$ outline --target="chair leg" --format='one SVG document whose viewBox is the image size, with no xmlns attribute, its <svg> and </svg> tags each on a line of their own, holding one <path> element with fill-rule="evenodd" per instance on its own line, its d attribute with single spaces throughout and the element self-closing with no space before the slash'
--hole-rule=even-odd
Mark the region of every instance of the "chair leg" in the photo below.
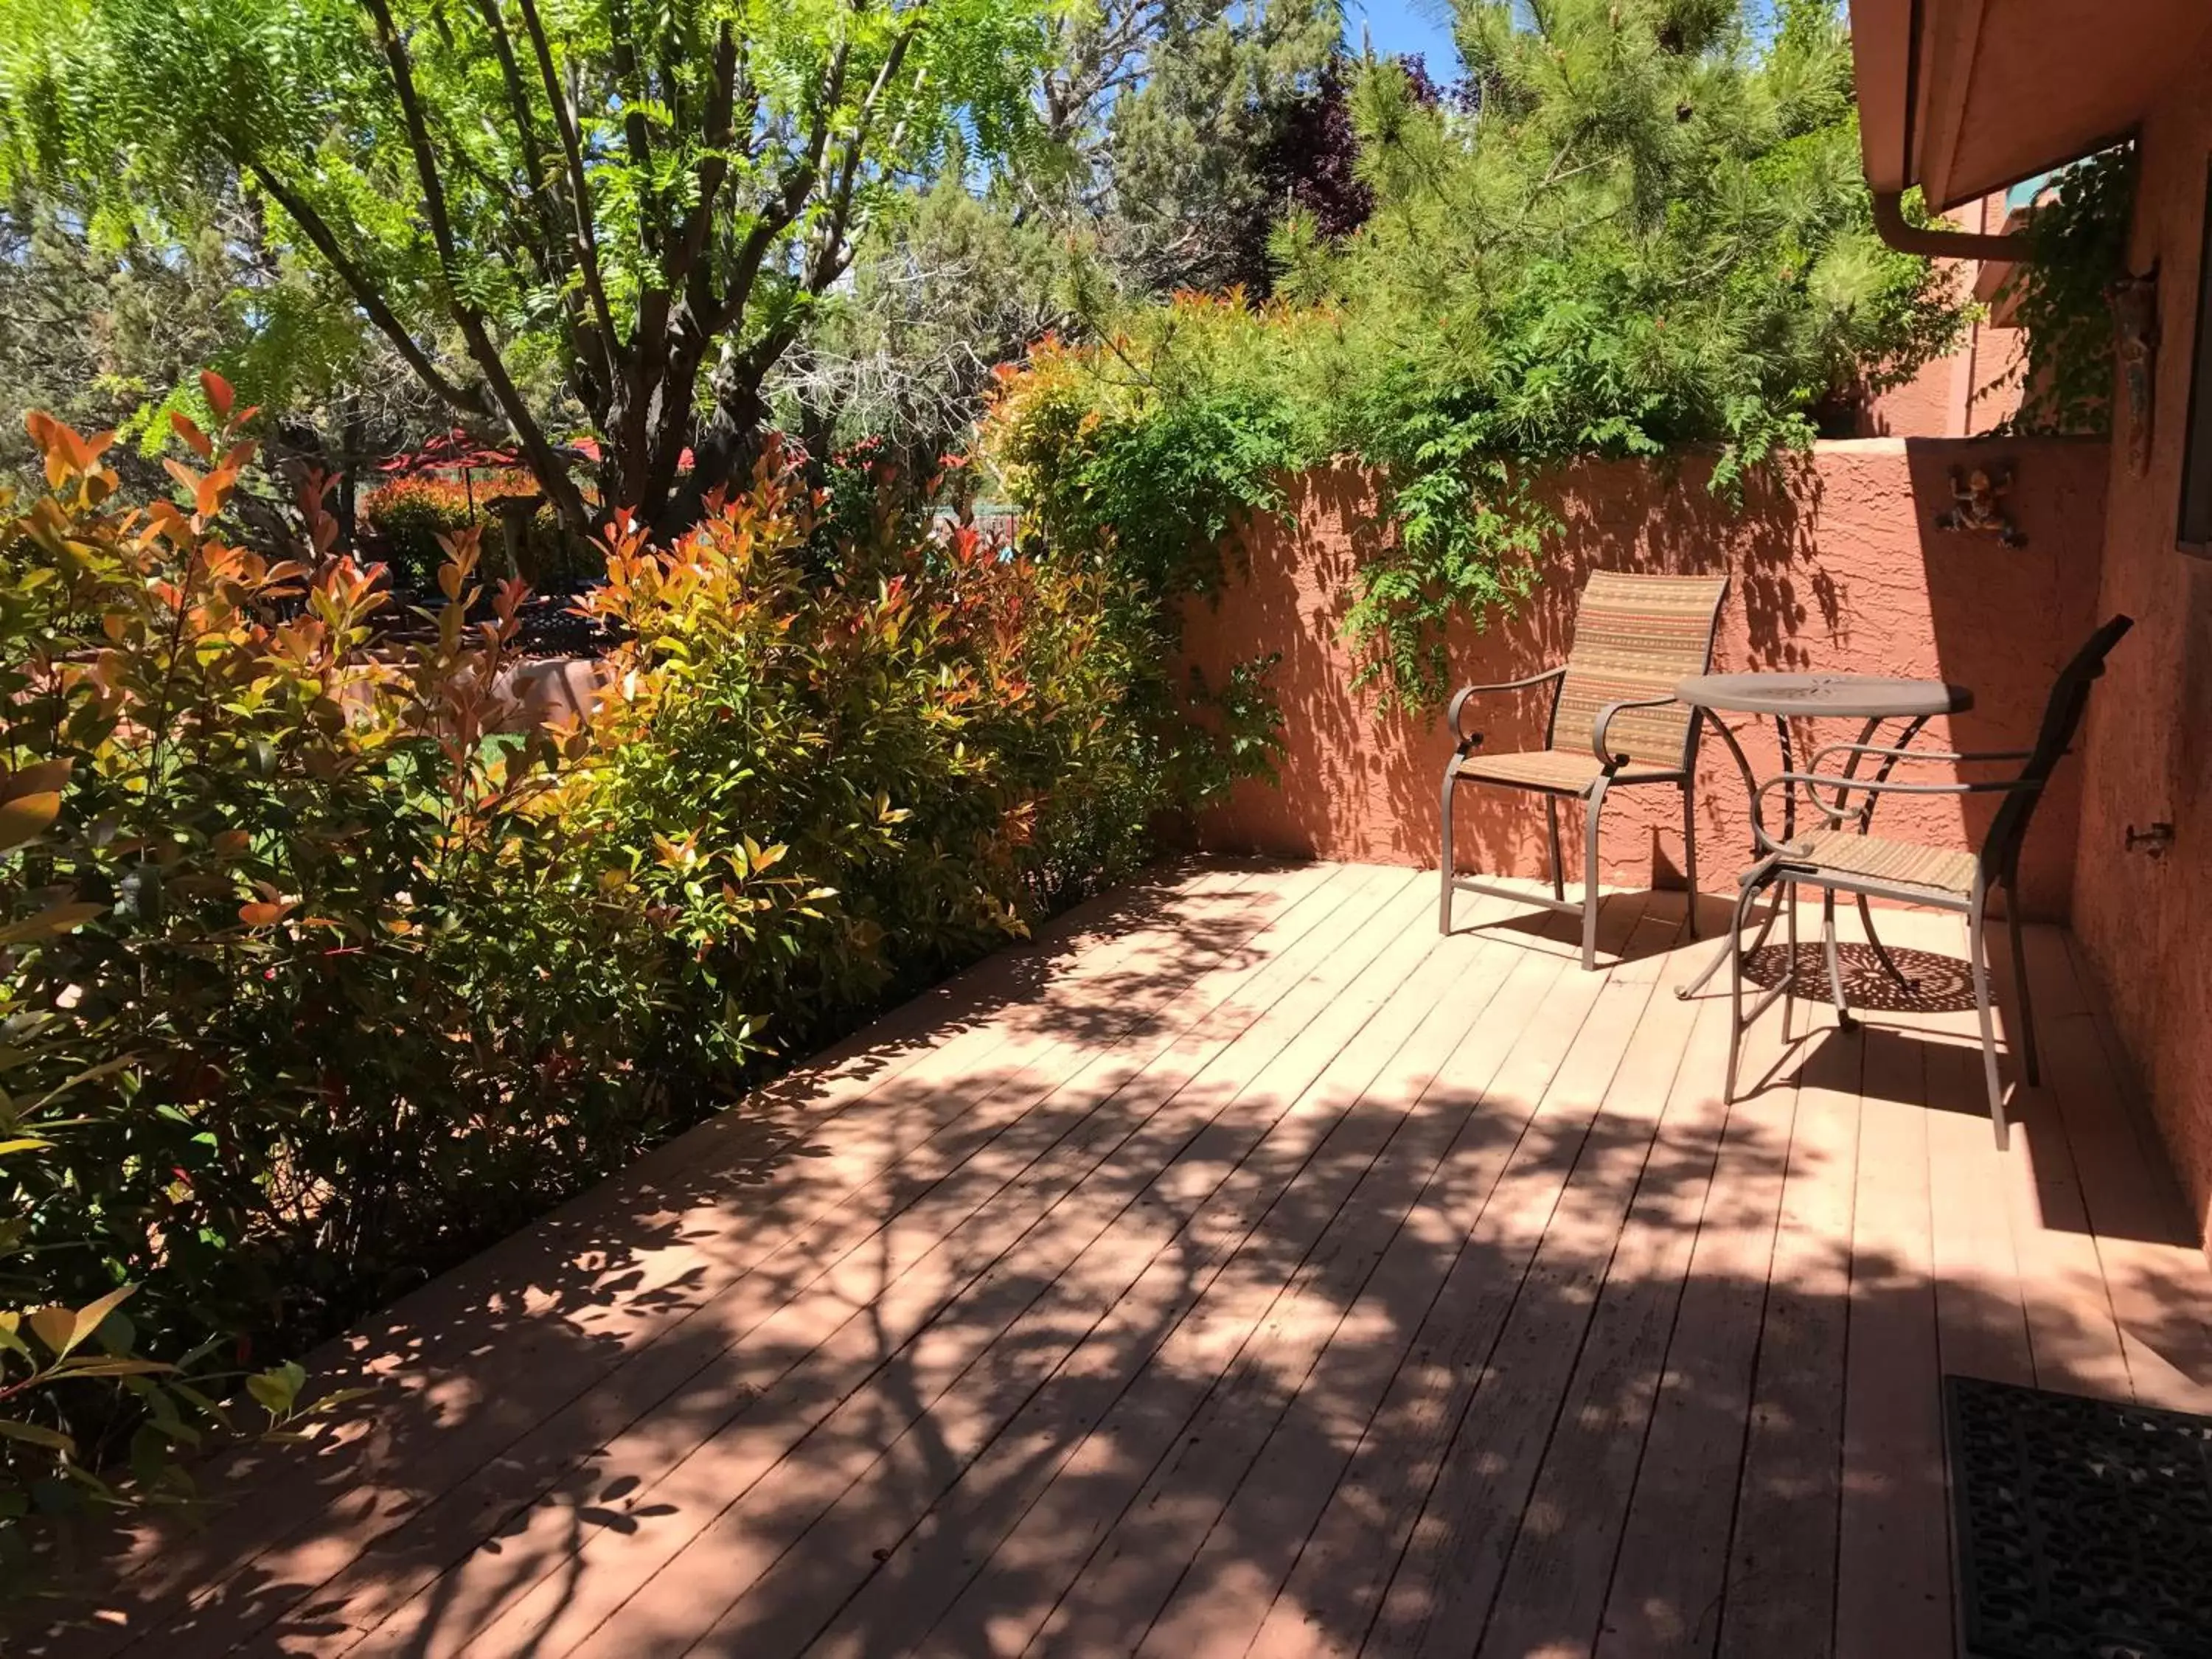
<svg viewBox="0 0 2212 1659">
<path fill-rule="evenodd" d="M 2035 1035 L 2027 965 L 2025 957 L 2020 897 L 2015 885 L 2008 883 L 2005 889 L 2009 939 L 2015 983 L 2020 1027 L 2014 1045 L 2027 1085 L 2039 1086 L 2039 1062 Z"/>
<path fill-rule="evenodd" d="M 1735 1100 L 1741 1036 L 1745 1027 L 1742 1006 L 1742 936 L 1749 912 L 1763 884 L 1758 879 L 1747 879 L 1741 883 L 1731 920 L 1728 951 L 1730 971 L 1730 1040 L 1723 1103 L 1732 1103 Z"/>
<path fill-rule="evenodd" d="M 1443 781 L 1441 802 L 1440 890 L 1438 921 L 1439 933 L 1449 937 L 1452 930 L 1455 864 L 1454 805 L 1455 771 L 1449 765 Z"/>
<path fill-rule="evenodd" d="M 1985 1079 L 1997 1150 L 2005 1151 L 2008 1145 L 2008 1130 L 2003 1106 L 2002 1083 L 1998 1071 L 1986 949 L 1985 898 L 1969 913 L 1969 951 L 1982 1045 Z"/>
<path fill-rule="evenodd" d="M 1601 806 L 1607 782 L 1601 776 L 1593 787 L 1586 805 L 1585 860 L 1583 876 L 1582 964 L 1586 972 L 1596 967 L 1596 936 L 1600 900 L 1599 880 L 1599 833 Z"/>
<path fill-rule="evenodd" d="M 1686 910 L 1686 927 L 1688 937 L 1693 939 L 1698 938 L 1698 878 L 1696 844 L 1693 783 L 1686 777 L 1681 787 L 1685 856 L 1685 876 L 1687 890 Z"/>
<path fill-rule="evenodd" d="M 1796 1023 L 1797 1004 L 1797 883 L 1786 881 L 1779 889 L 1784 910 L 1782 921 L 1782 1047 L 1790 1047 L 1790 1028 Z"/>
<path fill-rule="evenodd" d="M 1823 923 L 1823 941 L 1826 966 L 1833 1005 L 1838 1018 L 1839 1030 L 1849 1031 L 1856 1022 L 1850 1012 L 1841 972 L 1836 923 L 1836 895 L 1832 889 L 1824 891 Z"/>
<path fill-rule="evenodd" d="M 1554 898 L 1564 898 L 1564 890 L 1559 796 L 1547 794 L 1546 799 L 1547 811 L 1550 870 Z"/>
</svg>

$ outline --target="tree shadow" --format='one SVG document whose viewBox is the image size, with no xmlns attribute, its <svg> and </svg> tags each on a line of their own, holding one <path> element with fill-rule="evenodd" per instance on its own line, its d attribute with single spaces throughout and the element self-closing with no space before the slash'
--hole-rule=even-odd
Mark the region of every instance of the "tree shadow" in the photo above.
<svg viewBox="0 0 2212 1659">
<path fill-rule="evenodd" d="M 814 1189 L 809 1221 L 769 1249 L 777 1194 L 808 1191 L 808 1141 L 783 1142 L 769 1188 L 729 1188 L 757 1167 L 708 1138 L 583 1213 L 404 1304 L 356 1340 L 364 1364 L 403 1356 L 422 1380 L 346 1442 L 285 1455 L 194 1566 L 157 1564 L 196 1606 L 147 1597 L 127 1627 L 171 1659 L 204 1652 L 330 1650 L 387 1619 L 361 1652 L 817 1654 L 1242 1652 L 1258 1637 L 1273 1650 L 1768 1654 L 1830 1651 L 1840 1628 L 1877 1628 L 1899 1652 L 1948 1650 L 1950 1580 L 1937 1382 L 1950 1333 L 2016 1328 L 2021 1303 L 1972 1274 L 1931 1272 L 1926 1206 L 1888 1206 L 1890 1140 L 1917 1147 L 1978 1085 L 1889 1027 L 1824 1036 L 1784 1059 L 1774 1087 L 1721 1104 L 1722 1005 L 1678 1001 L 1680 900 L 1638 895 L 1607 901 L 1600 939 L 1614 971 L 1586 975 L 1565 959 L 1574 923 L 1556 915 L 1431 946 L 1427 883 L 1347 873 L 1315 884 L 1311 933 L 1261 946 L 1246 921 L 1180 915 L 1086 991 L 1062 968 L 1003 1039 L 955 998 L 902 1040 L 946 1061 L 874 1076 L 866 1127 L 889 1162 L 860 1185 Z M 1233 1051 L 1144 1024 L 1184 994 L 1225 997 Z M 2048 1101 L 2022 1114 L 2030 1156 L 2063 1167 Z M 2002 1162 L 1960 1143 L 1962 1180 L 2002 1180 Z M 794 1080 L 793 1123 L 835 1084 Z M 2184 1305 L 2153 1339 L 2191 1352 Z M 1083 1033 L 1081 1061 L 1045 1058 L 1060 1031 Z"/>
<path fill-rule="evenodd" d="M 1564 527 L 1547 542 L 1535 591 L 1511 613 L 1455 624 L 1447 641 L 1455 684 L 1502 684 L 1565 660 L 1581 588 L 1594 569 L 1729 575 L 1715 666 L 1720 672 L 1851 672 L 1947 678 L 1974 690 L 1975 709 L 1929 729 L 1923 746 L 2002 750 L 2030 742 L 2054 672 L 2094 624 L 2105 476 L 2095 446 L 2057 441 L 1975 440 L 1827 445 L 1815 456 L 1784 457 L 1749 480 L 1740 507 L 1710 491 L 1711 458 L 1690 456 L 1671 468 L 1592 461 L 1565 470 L 1545 486 Z M 1186 659 L 1215 684 L 1232 664 L 1280 653 L 1272 682 L 1285 715 L 1279 787 L 1250 780 L 1200 823 L 1200 844 L 1209 848 L 1434 865 L 1439 854 L 1438 784 L 1451 747 L 1438 707 L 1381 717 L 1372 696 L 1352 690 L 1357 665 L 1341 633 L 1364 568 L 1390 528 L 1377 521 L 1371 483 L 1358 469 L 1338 466 L 1291 480 L 1283 509 L 1243 529 L 1226 595 L 1186 608 Z M 1605 807 L 1602 881 L 1622 887 L 1680 886 L 1684 864 L 1678 793 L 1654 787 L 1616 792 Z M 1461 867 L 1534 878 L 1547 871 L 1541 804 L 1521 791 L 1462 790 Z M 2066 768 L 2039 814 L 2021 872 L 2030 915 L 2063 919 L 2069 903 L 2079 783 Z M 2030 540 L 2026 549 L 1940 530 L 1952 468 L 1997 456 L 2015 464 L 2014 513 Z M 1749 842 L 1742 784 L 1719 743 L 1701 745 L 1697 806 L 1705 884 L 1723 891 L 1738 851 Z M 1887 832 L 1944 845 L 1978 845 L 1995 798 L 1888 801 L 1881 811 Z M 1480 700 L 1470 719 L 1492 753 L 1542 747 L 1549 698 L 1542 689 Z M 1768 721 L 1733 719 L 1759 775 L 1782 769 Z M 1567 879 L 1580 880 L 1579 809 L 1571 809 Z M 1830 742 L 1856 732 L 1799 732 Z"/>
<path fill-rule="evenodd" d="M 212 1505 L 204 1512 L 135 1516 L 64 1538 L 63 1568 L 85 1588 L 112 1584 L 114 1561 L 128 1564 L 121 1595 L 105 1599 L 212 1651 L 297 1602 L 315 1581 L 255 1568 L 222 1584 L 213 1621 L 185 1610 L 226 1566 L 327 1525 L 381 1530 L 437 1500 L 453 1473 L 502 1463 L 494 1506 L 564 1463 L 517 1461 L 517 1443 L 553 1413 L 568 1435 L 678 1385 L 727 1349 L 727 1332 L 708 1329 L 719 1291 L 740 1274 L 793 1294 L 824 1266 L 803 1243 L 776 1249 L 776 1229 L 794 1232 L 850 1201 L 821 1133 L 866 1098 L 869 1116 L 860 1155 L 897 1174 L 878 1196 L 890 1206 L 910 1206 L 928 1190 L 931 1160 L 955 1161 L 973 1140 L 960 1121 L 964 1106 L 1024 1080 L 1023 1062 L 1060 1049 L 1110 1042 L 1201 971 L 1245 959 L 1264 911 L 1237 894 L 1239 878 L 1276 871 L 1267 861 L 1213 860 L 1176 866 L 1073 909 L 1037 934 L 902 1005 L 881 1019 L 302 1358 L 318 1394 L 362 1389 L 365 1397 L 291 1445 L 241 1444 L 216 1454 L 197 1475 Z M 111 1651 L 97 1624 L 25 1652 Z M 612 1397 L 592 1397 L 643 1342 L 653 1357 Z M 579 1536 L 605 1519 L 605 1498 L 575 1504 Z M 996 1055 L 1004 1067 L 962 1071 L 945 1057 Z"/>
<path fill-rule="evenodd" d="M 1233 663 L 1277 653 L 1283 658 L 1271 680 L 1283 702 L 1285 747 L 1279 787 L 1258 780 L 1237 785 L 1227 807 L 1201 822 L 1203 844 L 1225 849 L 1433 864 L 1438 856 L 1438 782 L 1451 745 L 1437 708 L 1380 714 L 1374 694 L 1351 691 L 1358 667 L 1342 630 L 1366 562 L 1391 527 L 1378 520 L 1370 480 L 1343 465 L 1292 479 L 1281 512 L 1247 528 L 1229 601 L 1193 601 L 1186 616 L 1187 654 L 1212 682 Z M 1544 488 L 1562 528 L 1544 547 L 1542 578 L 1525 602 L 1453 624 L 1448 647 L 1455 684 L 1502 683 L 1565 660 L 1581 589 L 1594 570 L 1730 576 L 1717 669 L 1789 669 L 1824 659 L 1844 629 L 1850 594 L 1824 565 L 1812 534 L 1822 501 L 1820 475 L 1806 462 L 1787 459 L 1747 483 L 1740 509 L 1708 491 L 1709 459 L 1694 458 L 1673 470 L 1596 462 L 1567 470 Z M 1680 885 L 1680 794 L 1670 787 L 1619 791 L 1607 805 L 1603 880 L 1620 886 Z M 1545 869 L 1541 804 L 1522 791 L 1462 791 L 1462 867 L 1532 877 Z M 1544 747 L 1549 688 L 1485 700 L 1470 717 L 1491 753 Z M 1569 805 L 1569 880 L 1579 880 L 1579 805 Z M 1705 784 L 1741 793 L 1715 753 L 1707 757 Z"/>
</svg>

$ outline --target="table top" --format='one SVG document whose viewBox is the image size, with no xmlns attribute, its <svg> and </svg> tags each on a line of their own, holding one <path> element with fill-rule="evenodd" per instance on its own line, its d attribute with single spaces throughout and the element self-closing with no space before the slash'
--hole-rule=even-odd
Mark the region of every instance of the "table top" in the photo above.
<svg viewBox="0 0 2212 1659">
<path fill-rule="evenodd" d="M 1939 680 L 1844 674 L 1741 673 L 1694 676 L 1678 682 L 1674 694 L 1686 703 L 1717 711 L 1800 717 L 1913 718 L 1963 712 L 1973 707 L 1971 690 Z"/>
</svg>

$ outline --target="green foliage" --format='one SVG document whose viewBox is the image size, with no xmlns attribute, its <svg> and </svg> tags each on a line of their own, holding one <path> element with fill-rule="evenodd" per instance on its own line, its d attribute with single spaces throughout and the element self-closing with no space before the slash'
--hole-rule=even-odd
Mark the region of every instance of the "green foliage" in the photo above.
<svg viewBox="0 0 2212 1659">
<path fill-rule="evenodd" d="M 169 412 L 208 420 L 197 375 L 211 366 L 268 414 L 285 454 L 324 457 L 326 469 L 351 465 L 354 456 L 401 447 L 410 432 L 445 426 L 410 381 L 404 364 L 362 330 L 349 301 L 327 279 L 301 260 L 267 261 L 256 252 L 247 204 L 227 196 L 207 205 L 203 226 L 170 245 L 107 225 L 88 225 L 56 200 L 0 208 L 0 469 L 29 481 L 40 460 L 25 435 L 25 416 L 41 410 L 82 430 L 117 429 L 125 444 L 112 458 L 127 484 L 143 487 L 160 479 L 159 453 L 170 439 Z"/>
<path fill-rule="evenodd" d="M 591 512 L 546 434 L 579 419 L 599 430 L 610 457 L 602 495 L 671 524 L 695 516 L 706 488 L 738 477 L 762 417 L 763 380 L 850 264 L 857 237 L 906 179 L 934 175 L 952 153 L 1000 154 L 1029 141 L 1029 85 L 1045 38 L 1041 1 L 685 0 L 653 7 L 596 0 L 498 0 L 464 6 L 400 0 L 15 0 L 0 13 L 0 196 L 34 191 L 112 239 L 179 246 L 205 229 L 211 203 L 238 197 L 251 205 L 248 243 L 267 264 L 309 267 L 463 420 L 507 428 L 567 526 L 582 532 Z M 679 486 L 679 459 L 689 447 L 699 464 Z"/>
<path fill-rule="evenodd" d="M 292 1371 L 239 1375 L 249 1355 L 292 1351 L 509 1230 L 904 991 L 1001 942 L 1147 857 L 1151 822 L 1200 770 L 1206 744 L 1154 720 L 1158 659 L 1141 659 L 1102 570 L 1012 556 L 964 532 L 843 549 L 826 580 L 810 560 L 811 495 L 773 461 L 680 541 L 661 547 L 620 516 L 591 605 L 620 628 L 605 696 L 581 726 L 515 735 L 502 691 L 523 587 L 479 582 L 477 536 L 449 536 L 436 604 L 409 643 L 371 642 L 382 575 L 336 554 L 324 480 L 311 478 L 295 513 L 300 557 L 273 561 L 238 544 L 230 514 L 255 456 L 222 381 L 209 380 L 216 431 L 176 421 L 198 465 L 170 459 L 177 495 L 126 509 L 99 440 L 37 419 L 45 488 L 0 516 L 0 1547 L 21 1559 L 26 1511 L 185 1496 L 174 1455 L 223 1426 L 221 1396 L 240 1388 L 281 1425 L 308 1406 Z"/>
<path fill-rule="evenodd" d="M 381 483 L 362 498 L 359 509 L 368 548 L 390 568 L 396 582 L 415 591 L 427 590 L 444 557 L 443 544 L 452 535 L 495 520 L 494 503 L 510 498 L 538 496 L 537 485 L 528 475 L 510 470 L 483 469 L 467 481 L 428 474 L 410 475 Z M 574 574 L 568 542 L 551 510 L 540 500 L 523 521 L 516 554 L 522 575 L 538 582 Z M 501 546 L 502 527 L 495 524 L 487 532 L 495 546 Z"/>
<path fill-rule="evenodd" d="M 1345 12 L 1339 0 L 1280 0 L 1266 6 L 1237 7 L 1215 3 L 1162 3 L 1140 76 L 1097 112 L 1098 149 L 1091 189 L 1099 206 L 1097 258 L 1125 292 L 1159 298 L 1182 289 L 1208 290 L 1264 283 L 1267 229 L 1283 206 L 1265 164 L 1268 149 L 1297 100 L 1313 90 L 1323 69 L 1340 49 Z M 1118 14 L 1152 9 L 1126 4 L 1102 6 L 1096 27 L 1111 28 Z"/>
<path fill-rule="evenodd" d="M 2048 195 L 2029 212 L 2026 231 L 2029 257 L 2015 266 L 1999 302 L 2011 301 L 2014 325 L 2021 331 L 2022 401 L 2010 428 L 2028 433 L 2100 434 L 2109 434 L 2115 364 L 2115 332 L 2110 301 L 2111 284 L 2125 276 L 2137 169 L 2132 144 L 2117 147 L 2063 170 Z"/>
<path fill-rule="evenodd" d="M 1093 348 L 1048 353 L 1004 392 L 991 442 L 1007 476 L 1055 532 L 1109 552 L 1149 581 L 1161 578 L 1165 548 L 1194 571 L 1231 512 L 1271 504 L 1277 473 L 1347 454 L 1378 471 L 1390 530 L 1363 570 L 1349 630 L 1388 700 L 1430 701 L 1443 689 L 1444 623 L 1511 603 L 1534 579 L 1548 526 L 1534 487 L 1544 471 L 1581 456 L 1657 456 L 1692 445 L 1717 446 L 1717 489 L 1737 491 L 1747 469 L 1814 436 L 1824 415 L 1905 376 L 1948 346 L 1962 318 L 1954 295 L 1926 262 L 1887 251 L 1876 240 L 1859 166 L 1847 46 L 1832 8 L 1814 0 L 1789 6 L 1766 44 L 1717 0 L 1563 0 L 1538 8 L 1473 0 L 1459 14 L 1474 110 L 1425 106 L 1395 64 L 1366 65 L 1352 100 L 1374 214 L 1358 233 L 1333 242 L 1294 213 L 1277 233 L 1282 301 L 1240 313 L 1188 301 L 1114 317 L 1114 337 Z"/>
<path fill-rule="evenodd" d="M 1177 290 L 1265 287 L 1268 227 L 1282 205 L 1284 183 L 1269 158 L 1340 46 L 1343 15 L 1335 0 L 1303 0 L 1253 8 L 1217 0 L 1103 0 L 1049 13 L 1048 52 L 1035 72 L 1036 126 L 1029 142 L 996 162 L 957 149 L 927 185 L 884 203 L 872 236 L 859 248 L 848 282 L 820 296 L 806 333 L 770 374 L 769 390 L 781 419 L 817 451 L 874 435 L 910 455 L 932 457 L 959 447 L 983 404 L 993 372 L 1048 333 L 1077 330 L 1109 300 L 1164 301 Z"/>
</svg>

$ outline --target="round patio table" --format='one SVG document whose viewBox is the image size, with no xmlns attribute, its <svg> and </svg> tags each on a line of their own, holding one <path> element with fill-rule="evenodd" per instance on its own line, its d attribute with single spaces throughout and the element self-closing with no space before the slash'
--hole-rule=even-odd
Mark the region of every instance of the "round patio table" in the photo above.
<svg viewBox="0 0 2212 1659">
<path fill-rule="evenodd" d="M 1843 718 L 1863 721 L 1856 743 L 1867 745 L 1887 721 L 1905 723 L 1893 748 L 1906 748 L 1932 717 L 1971 710 L 1974 701 L 1970 689 L 1939 680 L 1850 674 L 1737 673 L 1694 676 L 1678 682 L 1674 695 L 1717 733 L 1735 761 L 1746 788 L 1753 824 L 1760 825 L 1759 785 L 1749 760 L 1721 714 L 1732 713 L 1772 718 L 1784 772 L 1795 770 L 1789 722 L 1797 719 Z M 1869 943 L 1883 969 L 1900 984 L 1908 982 L 1876 935 L 1866 897 L 1856 900 Z M 1740 943 L 1734 936 L 1724 938 L 1712 962 L 1676 994 L 1686 1000 L 1702 989 Z M 1796 790 L 1784 790 L 1783 841 L 1796 833 Z M 1770 907 L 1746 955 L 1763 945 L 1780 911 L 1780 902 Z M 1858 831 L 1866 834 L 1879 796 L 1871 793 L 1858 813 Z M 1895 764 L 1895 756 L 1884 756 L 1871 781 L 1884 781 Z M 1854 750 L 1843 769 L 1843 778 L 1855 778 L 1860 755 Z M 1850 792 L 1839 787 L 1835 803 L 1840 809 Z M 1753 857 L 1765 856 L 1754 837 Z"/>
</svg>

